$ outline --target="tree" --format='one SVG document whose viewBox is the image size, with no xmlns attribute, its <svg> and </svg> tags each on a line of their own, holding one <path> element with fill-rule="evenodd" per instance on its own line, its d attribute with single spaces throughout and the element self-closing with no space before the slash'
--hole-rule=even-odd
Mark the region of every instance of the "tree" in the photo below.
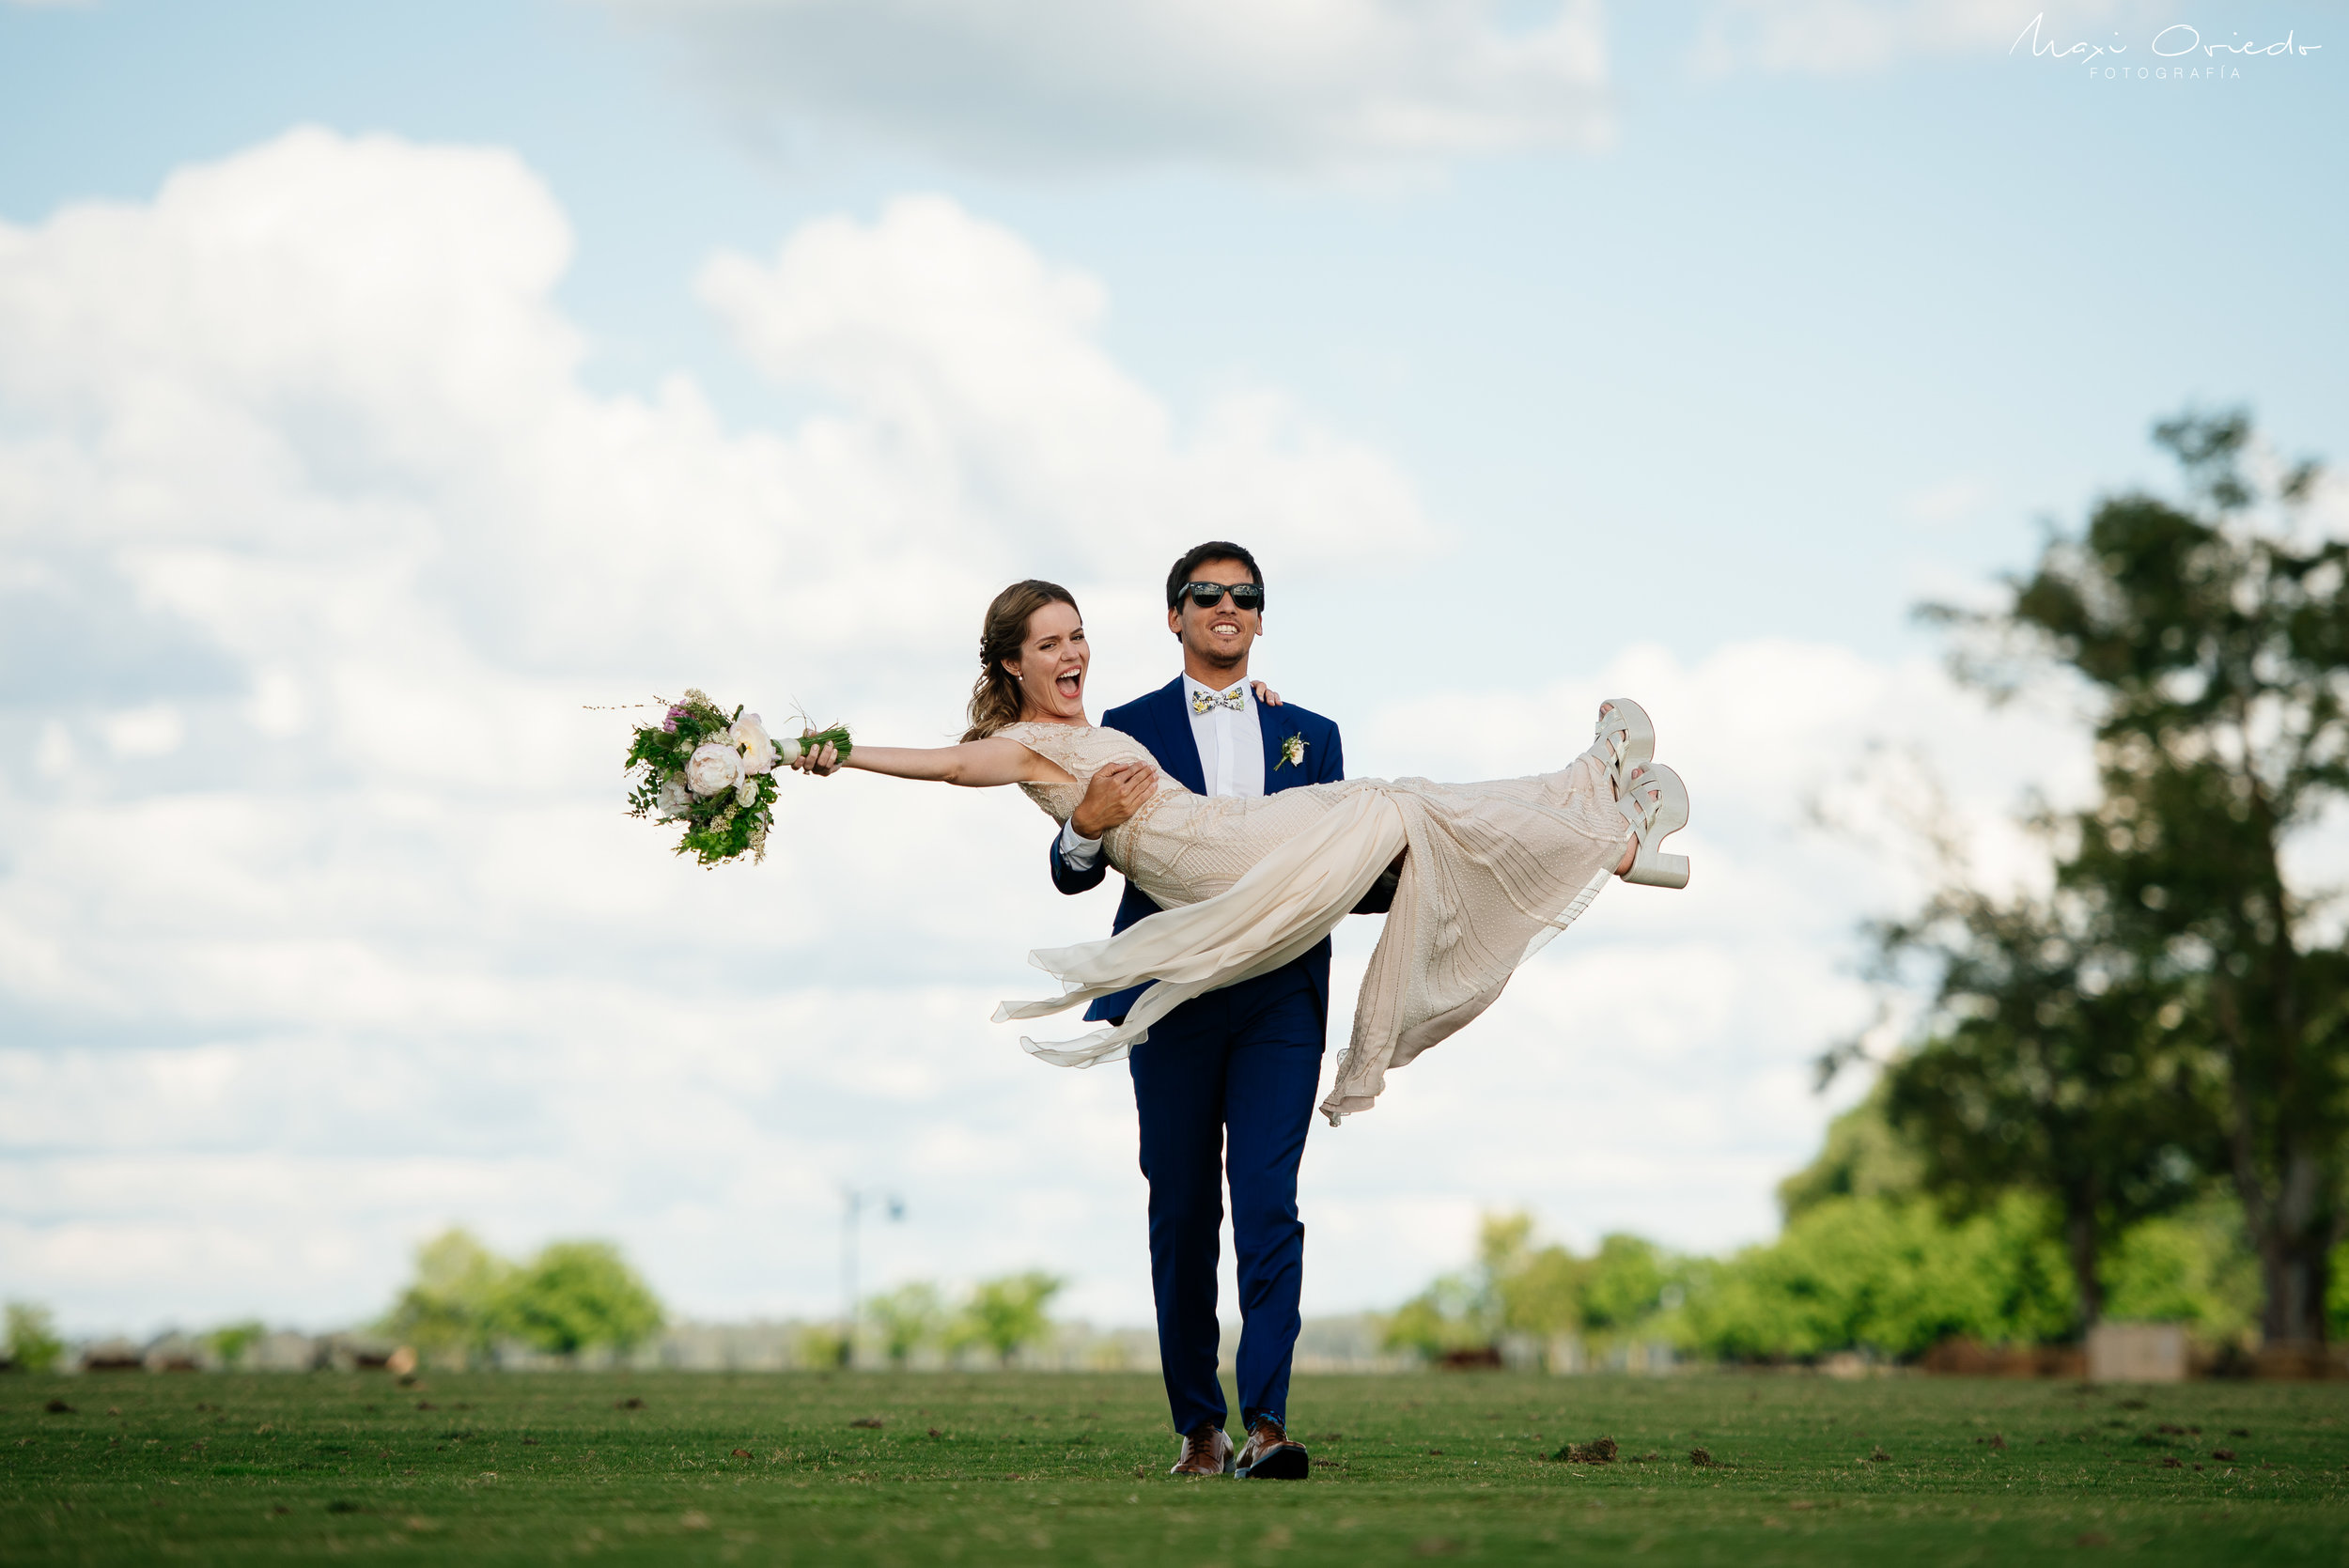
<svg viewBox="0 0 2349 1568">
<path fill-rule="evenodd" d="M 504 1281 L 490 1315 L 492 1327 L 546 1352 L 569 1357 L 585 1348 L 608 1346 L 624 1352 L 661 1328 L 663 1310 L 650 1290 L 613 1245 L 594 1240 L 552 1243 Z"/>
<path fill-rule="evenodd" d="M 2184 1009 L 2170 986 L 2150 977 L 2126 948 L 2098 939 L 2108 924 L 2077 893 L 2047 904 L 2026 896 L 2003 902 L 1956 888 L 1938 894 L 1916 921 L 1886 929 L 1888 955 L 1928 955 L 1940 973 L 1926 1040 L 1888 1067 L 1880 1088 L 1887 1119 L 1922 1157 L 1922 1183 L 1957 1217 L 1985 1212 L 2009 1191 L 2043 1192 L 2055 1200 L 2084 1333 L 2103 1313 L 2100 1261 L 2123 1230 L 2194 1197 L 2206 1122 L 2195 1098 L 2195 1053 L 2185 1047 Z"/>
<path fill-rule="evenodd" d="M 46 1308 L 28 1303 L 11 1301 L 5 1307 L 8 1358 L 16 1366 L 29 1372 L 44 1372 L 53 1369 L 62 1358 L 66 1347 L 54 1332 L 52 1315 Z"/>
<path fill-rule="evenodd" d="M 1608 1234 L 1593 1256 L 1584 1259 L 1560 1244 L 1535 1245 L 1530 1214 L 1487 1214 L 1481 1220 L 1477 1262 L 1470 1271 L 1442 1275 L 1387 1319 L 1383 1340 L 1388 1348 L 1414 1350 L 1433 1360 L 1452 1352 L 1493 1346 L 1506 1332 L 1544 1336 L 1574 1331 L 1604 1342 L 1647 1330 L 1678 1289 L 1684 1266 L 1647 1240 L 1626 1234 Z"/>
<path fill-rule="evenodd" d="M 1062 1280 L 1037 1270 L 979 1282 L 963 1308 L 955 1336 L 958 1343 L 984 1345 L 993 1351 L 1001 1364 L 1008 1368 L 1018 1350 L 1045 1337 L 1050 1327 L 1046 1306 L 1064 1286 Z"/>
<path fill-rule="evenodd" d="M 1807 1166 L 1783 1179 L 1777 1188 L 1782 1218 L 1789 1223 L 1817 1205 L 1834 1197 L 1912 1196 L 1922 1190 L 1923 1160 L 1914 1147 L 1892 1127 L 1885 1113 L 1886 1083 L 1881 1077 L 1862 1102 L 1830 1119 L 1821 1153 Z M 1837 1052 L 1821 1062 L 1824 1077 L 1831 1077 L 1837 1065 Z"/>
<path fill-rule="evenodd" d="M 893 1367 L 903 1369 L 913 1350 L 938 1337 L 944 1315 L 942 1304 L 937 1286 L 918 1281 L 902 1286 L 891 1293 L 872 1296 L 865 1302 L 864 1312 L 881 1330 L 885 1351 Z"/>
<path fill-rule="evenodd" d="M 1457 1351 L 1481 1350 L 1493 1344 L 1497 1334 L 1467 1275 L 1447 1272 L 1384 1319 L 1381 1341 L 1385 1348 L 1413 1352 L 1432 1362 Z"/>
<path fill-rule="evenodd" d="M 218 1327 L 203 1336 L 203 1343 L 208 1345 L 225 1367 L 233 1369 L 240 1363 L 247 1351 L 266 1337 L 268 1331 L 265 1324 L 257 1320 L 244 1320 Z"/>
<path fill-rule="evenodd" d="M 382 1333 L 428 1353 L 460 1355 L 488 1350 L 495 1334 L 494 1314 L 514 1265 L 489 1250 L 470 1232 L 453 1227 L 417 1248 L 415 1280 L 403 1290 L 379 1326 Z"/>
<path fill-rule="evenodd" d="M 2179 461 L 2187 491 L 2182 504 L 2135 492 L 2101 501 L 2079 537 L 2055 537 L 2000 611 L 1983 616 L 1937 613 L 1995 635 L 1993 656 L 1960 667 L 1997 691 L 2013 686 L 1996 653 L 2020 652 L 2027 669 L 2058 669 L 2079 678 L 2092 704 L 2103 800 L 2073 819 L 2078 849 L 2060 869 L 2063 886 L 2089 896 L 2147 972 L 2178 988 L 2208 1032 L 2218 1080 L 2209 1111 L 2262 1267 L 2263 1334 L 2273 1342 L 2323 1339 L 2330 1251 L 2343 1235 L 2342 1143 L 2349 1126 L 2349 956 L 2311 940 L 2312 899 L 2285 877 L 2286 847 L 2349 790 L 2349 543 L 2301 539 L 2293 526 L 2319 472 L 2307 462 L 2264 480 L 2255 473 L 2249 417 L 2238 412 L 2166 421 L 2154 435 Z"/>
<path fill-rule="evenodd" d="M 1892 1358 L 1910 1358 L 1956 1334 L 1989 1343 L 2036 1343 L 2061 1334 L 2076 1317 L 2067 1268 L 2050 1238 L 2046 1201 L 2034 1194 L 2010 1193 L 1983 1211 L 1952 1225 L 1930 1199 L 1841 1195 L 1823 1199 L 1789 1221 L 1776 1242 L 1748 1249 L 1700 1277 L 1685 1312 L 1688 1337 L 1698 1348 L 1732 1359 L 1808 1359 L 1846 1348 L 1868 1348 Z"/>
</svg>

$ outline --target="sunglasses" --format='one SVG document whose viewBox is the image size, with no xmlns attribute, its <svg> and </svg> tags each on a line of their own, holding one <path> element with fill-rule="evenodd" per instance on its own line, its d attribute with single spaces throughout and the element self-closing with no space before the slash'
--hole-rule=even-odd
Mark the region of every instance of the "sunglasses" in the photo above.
<svg viewBox="0 0 2349 1568">
<path fill-rule="evenodd" d="M 1202 611 L 1219 606 L 1228 591 L 1236 608 L 1244 611 L 1261 611 L 1265 601 L 1265 590 L 1259 585 L 1252 583 L 1232 584 L 1206 582 L 1191 582 L 1184 584 L 1177 594 L 1178 600 L 1185 598 Z"/>
</svg>

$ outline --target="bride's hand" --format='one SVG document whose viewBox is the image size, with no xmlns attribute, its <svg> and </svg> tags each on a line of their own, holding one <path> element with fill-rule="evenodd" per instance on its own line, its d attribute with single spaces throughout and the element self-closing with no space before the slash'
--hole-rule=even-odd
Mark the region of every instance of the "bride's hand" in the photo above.
<svg viewBox="0 0 2349 1568">
<path fill-rule="evenodd" d="M 828 742 L 817 751 L 810 752 L 804 751 L 788 765 L 792 768 L 817 776 L 828 776 L 838 769 L 840 763 L 836 746 Z"/>
<path fill-rule="evenodd" d="M 1262 680 L 1251 681 L 1257 702 L 1264 706 L 1276 707 L 1282 706 L 1282 697 L 1270 689 Z"/>
</svg>

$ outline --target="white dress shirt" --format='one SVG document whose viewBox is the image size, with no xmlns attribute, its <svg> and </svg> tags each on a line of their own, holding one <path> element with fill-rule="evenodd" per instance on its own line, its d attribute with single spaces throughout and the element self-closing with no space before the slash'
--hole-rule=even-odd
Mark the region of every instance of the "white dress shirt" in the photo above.
<svg viewBox="0 0 2349 1568">
<path fill-rule="evenodd" d="M 1244 678 L 1221 694 L 1185 675 L 1184 697 L 1208 797 L 1260 798 L 1267 793 L 1262 732 L 1253 691 Z M 1100 853 L 1100 840 L 1083 838 L 1074 830 L 1073 815 L 1061 835 L 1060 851 L 1065 863 L 1077 872 L 1091 869 Z M 1202 699 L 1237 694 L 1240 706 Z"/>
</svg>

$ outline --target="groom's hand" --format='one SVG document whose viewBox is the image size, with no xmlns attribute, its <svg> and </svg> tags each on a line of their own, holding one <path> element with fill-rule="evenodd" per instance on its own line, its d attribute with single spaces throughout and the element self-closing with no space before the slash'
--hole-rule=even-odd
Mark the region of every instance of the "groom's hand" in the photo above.
<svg viewBox="0 0 2349 1568">
<path fill-rule="evenodd" d="M 1094 841 L 1129 820 L 1155 793 L 1156 769 L 1145 762 L 1130 762 L 1109 765 L 1095 772 L 1070 821 L 1079 836 Z"/>
</svg>

